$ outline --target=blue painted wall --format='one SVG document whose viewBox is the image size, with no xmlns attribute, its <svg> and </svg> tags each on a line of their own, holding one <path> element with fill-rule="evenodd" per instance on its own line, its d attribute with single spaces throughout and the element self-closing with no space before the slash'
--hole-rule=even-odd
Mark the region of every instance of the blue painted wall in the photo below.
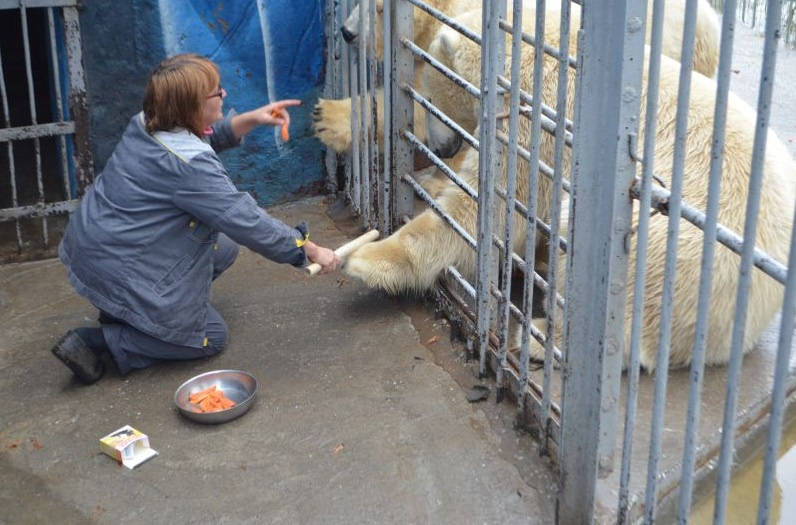
<svg viewBox="0 0 796 525">
<path fill-rule="evenodd" d="M 95 165 L 97 173 L 103 167 L 131 116 L 139 111 L 149 72 L 163 57 L 182 52 L 195 52 L 209 57 L 219 65 L 223 84 L 229 95 L 225 99 L 225 111 L 233 108 L 240 112 L 283 98 L 301 98 L 303 105 L 291 111 L 291 141 L 282 144 L 274 128 L 259 128 L 248 135 L 241 147 L 223 153 L 222 158 L 232 178 L 240 188 L 251 192 L 263 206 L 302 195 L 321 193 L 325 176 L 321 146 L 311 133 L 311 112 L 322 88 L 323 60 L 323 0 L 239 0 L 226 2 L 214 0 L 136 0 L 125 2 L 114 0 L 96 0 L 85 4 L 80 16 L 90 106 Z"/>
</svg>

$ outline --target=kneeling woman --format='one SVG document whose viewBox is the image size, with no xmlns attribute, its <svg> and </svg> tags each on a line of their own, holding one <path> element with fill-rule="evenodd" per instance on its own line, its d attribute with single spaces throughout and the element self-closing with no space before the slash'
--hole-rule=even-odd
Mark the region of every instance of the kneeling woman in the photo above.
<svg viewBox="0 0 796 525">
<path fill-rule="evenodd" d="M 333 251 L 310 242 L 306 224 L 290 227 L 263 211 L 248 193 L 237 190 L 216 153 L 239 144 L 242 138 L 258 125 L 280 125 L 289 123 L 288 107 L 300 104 L 297 100 L 278 101 L 245 113 L 222 115 L 224 92 L 216 64 L 195 54 L 181 54 L 165 60 L 151 74 L 141 113 L 134 115 L 103 172 L 98 176 L 71 217 L 58 253 L 68 269 L 71 285 L 99 309 L 102 326 L 71 329 L 51 350 L 82 383 L 91 384 L 104 375 L 104 355 L 109 355 L 121 375 L 165 361 L 194 359 L 217 354 L 227 342 L 227 323 L 209 303 L 211 282 L 235 261 L 240 244 L 273 261 L 301 267 L 309 261 L 322 265 L 321 273 L 333 272 L 341 262 Z"/>
</svg>

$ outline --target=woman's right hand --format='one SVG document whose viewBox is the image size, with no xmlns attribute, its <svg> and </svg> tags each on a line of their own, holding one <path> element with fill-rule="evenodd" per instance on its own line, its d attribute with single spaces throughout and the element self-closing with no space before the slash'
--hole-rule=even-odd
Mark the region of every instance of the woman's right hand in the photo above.
<svg viewBox="0 0 796 525">
<path fill-rule="evenodd" d="M 309 260 L 312 262 L 321 265 L 321 270 L 317 273 L 321 274 L 325 274 L 333 272 L 340 266 L 342 259 L 330 249 L 319 246 L 309 241 L 305 245 L 305 251 Z"/>
</svg>

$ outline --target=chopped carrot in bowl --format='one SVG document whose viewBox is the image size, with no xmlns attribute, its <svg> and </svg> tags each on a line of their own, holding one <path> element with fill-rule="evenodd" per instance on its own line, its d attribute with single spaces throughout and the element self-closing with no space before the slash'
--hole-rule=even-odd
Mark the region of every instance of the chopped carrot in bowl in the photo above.
<svg viewBox="0 0 796 525">
<path fill-rule="evenodd" d="M 196 412 L 214 412 L 230 408 L 236 404 L 235 402 L 225 396 L 222 390 L 218 388 L 214 385 L 189 396 L 189 402 L 193 405 L 199 406 Z"/>
</svg>

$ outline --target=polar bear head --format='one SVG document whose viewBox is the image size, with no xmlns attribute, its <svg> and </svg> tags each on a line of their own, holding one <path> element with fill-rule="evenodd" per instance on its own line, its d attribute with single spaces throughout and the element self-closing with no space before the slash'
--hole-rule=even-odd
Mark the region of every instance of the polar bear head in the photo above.
<svg viewBox="0 0 796 525">
<path fill-rule="evenodd" d="M 354 7 L 341 27 L 341 32 L 345 42 L 356 47 L 361 42 L 367 42 L 367 32 L 371 26 L 369 19 L 369 15 L 368 2 L 363 7 L 360 3 Z M 383 60 L 383 24 L 382 20 L 383 6 L 383 0 L 375 0 L 375 20 L 373 26 L 375 30 L 375 48 L 376 55 L 379 60 Z M 364 26 L 365 32 L 361 34 L 361 25 Z"/>
<path fill-rule="evenodd" d="M 472 134 L 477 127 L 480 103 L 474 96 L 442 75 L 434 67 L 427 67 L 423 69 L 422 92 L 437 108 L 466 131 Z M 446 26 L 439 30 L 429 47 L 429 54 L 447 68 L 478 88 L 480 81 L 481 55 L 480 46 L 454 29 Z M 426 117 L 426 141 L 429 148 L 442 158 L 451 158 L 462 145 L 462 138 L 460 134 L 427 112 Z M 462 25 L 480 32 L 481 25 L 481 12 L 479 8 L 459 15 L 455 20 Z"/>
</svg>

